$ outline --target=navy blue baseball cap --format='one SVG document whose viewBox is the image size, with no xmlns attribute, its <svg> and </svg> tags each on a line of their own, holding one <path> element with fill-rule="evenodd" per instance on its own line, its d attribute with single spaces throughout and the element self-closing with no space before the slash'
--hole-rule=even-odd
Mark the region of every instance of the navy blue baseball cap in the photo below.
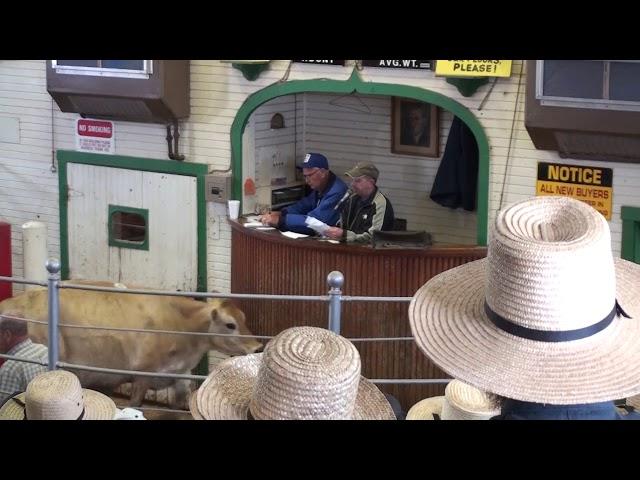
<svg viewBox="0 0 640 480">
<path fill-rule="evenodd" d="M 298 169 L 309 168 L 314 168 L 329 169 L 328 160 L 324 155 L 316 153 L 307 153 L 304 158 L 302 164 L 296 166 Z"/>
</svg>

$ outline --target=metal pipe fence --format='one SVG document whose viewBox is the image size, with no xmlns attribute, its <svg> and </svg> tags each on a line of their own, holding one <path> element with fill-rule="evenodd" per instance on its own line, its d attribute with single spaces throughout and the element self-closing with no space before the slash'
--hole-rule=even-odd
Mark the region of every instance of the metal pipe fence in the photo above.
<svg viewBox="0 0 640 480">
<path fill-rule="evenodd" d="M 341 294 L 344 283 L 343 273 L 336 271 L 330 272 L 327 277 L 328 294 L 315 296 L 219 293 L 209 292 L 195 292 L 167 291 L 148 289 L 123 288 L 64 283 L 60 279 L 60 262 L 56 259 L 49 259 L 46 263 L 48 274 L 47 282 L 35 281 L 21 278 L 0 276 L 0 281 L 42 286 L 48 289 L 48 322 L 5 315 L 1 317 L 48 325 L 48 363 L 4 354 L 0 354 L 0 358 L 39 364 L 51 370 L 58 368 L 81 370 L 109 374 L 202 381 L 207 377 L 203 375 L 177 374 L 103 368 L 62 362 L 59 358 L 58 341 L 60 328 L 78 328 L 155 334 L 189 335 L 256 338 L 269 340 L 273 336 L 255 335 L 225 334 L 209 332 L 195 332 L 111 327 L 84 325 L 83 326 L 60 323 L 59 289 L 66 289 L 109 292 L 123 294 L 137 294 L 171 296 L 195 298 L 221 298 L 275 300 L 318 301 L 329 302 L 328 329 L 338 334 L 341 332 L 341 302 L 410 302 L 412 297 L 385 297 L 345 296 Z M 371 382 L 378 384 L 446 384 L 452 379 L 370 379 Z M 353 342 L 396 341 L 413 341 L 413 337 L 376 337 L 372 338 L 347 338 Z"/>
</svg>

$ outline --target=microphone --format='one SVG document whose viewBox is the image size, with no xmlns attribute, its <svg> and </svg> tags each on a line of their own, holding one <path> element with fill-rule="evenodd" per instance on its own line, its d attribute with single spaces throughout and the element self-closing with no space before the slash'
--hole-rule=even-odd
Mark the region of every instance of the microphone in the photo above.
<svg viewBox="0 0 640 480">
<path fill-rule="evenodd" d="M 338 210 L 343 203 L 353 194 L 353 192 L 350 187 L 345 193 L 341 199 L 339 201 L 334 208 L 334 210 Z"/>
</svg>

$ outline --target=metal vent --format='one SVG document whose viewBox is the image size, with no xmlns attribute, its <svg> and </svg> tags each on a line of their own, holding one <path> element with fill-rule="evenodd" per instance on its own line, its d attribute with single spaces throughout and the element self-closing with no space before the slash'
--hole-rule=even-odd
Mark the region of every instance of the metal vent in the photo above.
<svg viewBox="0 0 640 480">
<path fill-rule="evenodd" d="M 77 112 L 84 113 L 95 116 L 106 116 L 120 118 L 150 118 L 154 115 L 143 100 L 131 99 L 102 98 L 96 97 L 79 96 L 69 95 L 68 99 L 76 110 Z"/>
<path fill-rule="evenodd" d="M 586 132 L 576 132 L 556 131 L 555 136 L 558 146 L 559 154 L 563 157 L 581 158 L 590 159 L 600 159 L 604 157 L 610 160 L 627 161 L 635 161 L 640 160 L 640 138 L 632 136 L 616 135 Z"/>
</svg>

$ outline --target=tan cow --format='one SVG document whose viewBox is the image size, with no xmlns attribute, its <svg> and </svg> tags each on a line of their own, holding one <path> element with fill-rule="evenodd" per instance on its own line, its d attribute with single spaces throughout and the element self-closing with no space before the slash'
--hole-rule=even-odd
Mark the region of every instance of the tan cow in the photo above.
<svg viewBox="0 0 640 480">
<path fill-rule="evenodd" d="M 111 327 L 222 333 L 252 334 L 246 327 L 244 313 L 227 299 L 210 299 L 206 302 L 181 297 L 60 289 L 60 324 L 90 325 Z M 230 355 L 241 355 L 261 350 L 263 344 L 251 338 L 181 335 L 130 332 L 60 327 L 59 360 L 70 363 L 117 369 L 172 373 L 190 373 L 208 350 L 215 349 Z M 127 382 L 132 382 L 131 406 L 140 406 L 148 388 L 165 388 L 175 383 L 174 379 L 168 379 L 98 373 L 75 370 L 83 386 L 108 392 Z M 33 289 L 0 303 L 0 312 L 18 317 L 46 321 L 48 316 L 48 293 L 46 289 Z M 29 323 L 29 334 L 34 342 L 47 344 L 47 325 Z M 72 282 L 113 287 L 113 282 Z"/>
</svg>

